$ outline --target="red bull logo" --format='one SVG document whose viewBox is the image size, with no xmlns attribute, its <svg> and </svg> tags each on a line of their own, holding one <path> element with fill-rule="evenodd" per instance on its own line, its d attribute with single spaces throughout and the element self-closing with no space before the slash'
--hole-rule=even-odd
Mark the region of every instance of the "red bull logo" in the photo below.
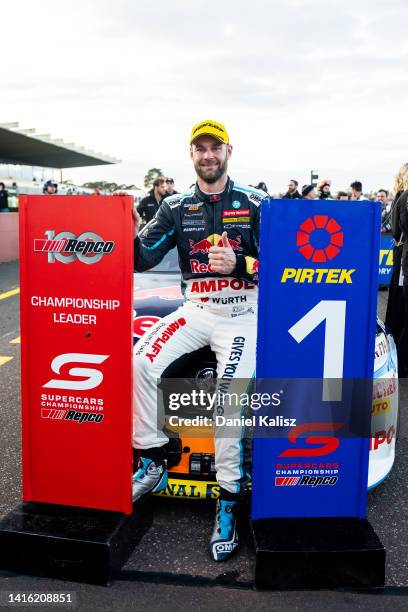
<svg viewBox="0 0 408 612">
<path fill-rule="evenodd" d="M 201 274 L 209 272 L 213 272 L 213 270 L 210 264 L 200 262 L 196 259 L 192 259 L 190 260 L 190 264 L 191 272 L 194 273 Z"/>
<path fill-rule="evenodd" d="M 189 255 L 194 255 L 199 253 L 208 254 L 210 249 L 212 245 L 213 246 L 209 240 L 208 239 L 204 239 L 197 242 L 192 241 L 194 240 L 189 240 L 190 246 L 191 251 L 190 249 Z"/>
<path fill-rule="evenodd" d="M 197 242 L 189 239 L 190 250 L 189 255 L 195 255 L 199 253 L 208 254 L 211 247 L 214 246 L 223 246 L 222 237 L 218 234 L 213 234 Z M 239 234 L 236 239 L 228 238 L 229 243 L 231 247 L 234 251 L 242 251 L 243 249 L 241 245 L 241 237 Z"/>
<path fill-rule="evenodd" d="M 231 247 L 234 251 L 241 251 L 243 250 L 241 246 L 240 247 L 241 240 L 241 236 L 237 236 L 237 240 L 231 239 L 229 237 L 229 243 Z M 219 246 L 222 246 L 222 240 L 220 245 L 219 243 Z"/>
<path fill-rule="evenodd" d="M 297 232 L 296 238 L 296 242 L 299 252 L 307 259 L 317 263 L 323 263 L 336 257 L 340 251 L 344 241 L 344 234 L 340 225 L 332 218 L 330 218 L 326 215 L 314 215 L 313 218 L 310 217 L 304 221 Z"/>
</svg>

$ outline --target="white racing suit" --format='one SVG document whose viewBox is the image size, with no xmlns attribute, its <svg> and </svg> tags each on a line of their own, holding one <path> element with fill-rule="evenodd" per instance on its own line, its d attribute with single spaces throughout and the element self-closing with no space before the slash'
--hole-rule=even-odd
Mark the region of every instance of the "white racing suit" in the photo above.
<svg viewBox="0 0 408 612">
<path fill-rule="evenodd" d="M 141 449 L 158 447 L 167 443 L 168 439 L 162 431 L 158 431 L 157 416 L 157 380 L 171 363 L 184 354 L 194 351 L 205 345 L 210 345 L 217 358 L 217 376 L 221 379 L 252 379 L 255 368 L 256 334 L 256 302 L 251 306 L 247 304 L 242 312 L 233 313 L 234 305 L 227 308 L 209 308 L 187 301 L 184 305 L 155 324 L 148 334 L 141 339 L 140 344 L 135 346 L 134 361 L 134 402 L 135 408 L 133 416 L 133 447 Z M 217 428 L 215 436 L 215 462 L 218 484 L 231 493 L 239 493 L 241 485 L 248 479 L 243 467 L 242 429 L 238 427 L 232 428 Z M 240 416 L 240 411 L 228 413 L 228 417 Z M 161 338 L 165 340 L 157 343 Z"/>
<path fill-rule="evenodd" d="M 152 449 L 165 445 L 169 440 L 158 427 L 157 402 L 157 381 L 169 365 L 178 358 L 209 344 L 217 357 L 217 381 L 252 378 L 255 370 L 257 314 L 257 270 L 259 215 L 259 205 L 265 194 L 254 189 L 237 187 L 229 180 L 225 193 L 217 199 L 209 201 L 197 188 L 186 194 L 165 200 L 154 219 L 135 241 L 135 269 L 141 271 L 156 265 L 167 251 L 174 246 L 178 248 L 186 302 L 179 309 L 160 320 L 140 339 L 134 350 L 134 384 L 133 447 L 139 449 Z M 238 494 L 247 479 L 243 465 L 242 427 L 215 429 L 215 464 L 218 484 L 229 493 Z M 236 270 L 229 276 L 214 274 L 208 264 L 208 249 L 211 244 L 218 244 L 223 230 L 227 232 L 237 256 Z M 237 407 L 236 411 L 229 409 L 228 417 L 241 417 L 241 408 Z M 214 414 L 219 414 L 222 409 L 218 406 Z M 239 391 L 246 392 L 246 385 Z"/>
</svg>

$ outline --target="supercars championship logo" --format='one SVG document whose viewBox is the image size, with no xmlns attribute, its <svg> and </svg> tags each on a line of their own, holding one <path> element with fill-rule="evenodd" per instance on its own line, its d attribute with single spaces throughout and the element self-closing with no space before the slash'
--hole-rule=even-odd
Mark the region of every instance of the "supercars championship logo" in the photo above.
<svg viewBox="0 0 408 612">
<path fill-rule="evenodd" d="M 110 355 L 104 355 L 84 353 L 67 353 L 56 356 L 51 363 L 51 370 L 60 378 L 52 378 L 41 386 L 45 389 L 59 390 L 61 393 L 41 393 L 41 418 L 53 421 L 65 420 L 81 424 L 86 422 L 100 424 L 104 419 L 104 402 L 102 398 L 83 396 L 81 392 L 95 389 L 100 386 L 104 379 L 104 375 L 100 368 L 89 367 L 90 364 L 100 365 L 108 359 Z"/>
<path fill-rule="evenodd" d="M 343 427 L 343 423 L 303 423 L 292 428 L 288 434 L 288 440 L 294 445 L 279 454 L 279 458 L 288 463 L 275 463 L 274 483 L 276 487 L 293 487 L 297 486 L 308 487 L 335 486 L 339 480 L 340 465 L 336 462 L 328 462 L 326 458 L 339 448 L 340 439 L 332 434 Z M 305 433 L 320 432 L 329 432 L 328 436 L 318 436 L 308 435 L 304 438 L 299 437 Z"/>
<path fill-rule="evenodd" d="M 62 231 L 57 234 L 52 230 L 45 231 L 46 239 L 34 239 L 34 252 L 47 253 L 48 263 L 53 263 L 57 261 L 68 264 L 78 260 L 86 264 L 93 264 L 99 262 L 104 255 L 112 253 L 115 245 L 114 241 L 105 241 L 97 234 L 90 231 L 84 232 L 78 236 L 68 231 Z"/>
<path fill-rule="evenodd" d="M 296 245 L 299 253 L 307 260 L 314 264 L 327 264 L 337 257 L 344 245 L 344 233 L 342 228 L 336 220 L 326 215 L 315 215 L 306 219 L 299 227 L 296 233 Z M 344 284 L 352 284 L 352 275 L 356 269 L 326 268 L 305 268 L 284 268 L 281 279 L 281 283 L 291 283 Z"/>
</svg>

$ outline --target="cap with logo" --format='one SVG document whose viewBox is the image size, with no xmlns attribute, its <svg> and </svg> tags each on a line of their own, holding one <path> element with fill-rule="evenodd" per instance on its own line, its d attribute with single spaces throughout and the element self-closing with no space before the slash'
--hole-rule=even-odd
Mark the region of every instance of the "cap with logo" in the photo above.
<svg viewBox="0 0 408 612">
<path fill-rule="evenodd" d="M 225 127 L 222 124 L 212 120 L 205 120 L 193 126 L 191 133 L 190 140 L 190 145 L 199 137 L 205 135 L 211 136 L 224 144 L 229 144 L 229 137 Z"/>
</svg>

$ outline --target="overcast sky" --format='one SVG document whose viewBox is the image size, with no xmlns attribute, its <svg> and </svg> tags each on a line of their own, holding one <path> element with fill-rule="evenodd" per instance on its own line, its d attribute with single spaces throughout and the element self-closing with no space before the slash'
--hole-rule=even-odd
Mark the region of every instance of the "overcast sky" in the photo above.
<svg viewBox="0 0 408 612">
<path fill-rule="evenodd" d="M 320 177 L 332 178 L 334 190 L 347 187 L 353 179 L 362 179 L 365 190 L 392 186 L 394 173 L 408 158 L 408 137 L 407 110 L 408 4 L 406 0 L 159 0 L 40 0 L 1 0 L 2 16 L 1 42 L 2 58 L 0 75 L 2 90 L 0 122 L 19 121 L 21 127 L 36 127 L 42 132 L 122 159 L 121 165 L 65 171 L 65 176 L 78 182 L 101 179 L 142 185 L 145 171 L 154 165 L 175 178 L 178 189 L 186 188 L 195 178 L 188 155 L 188 141 L 191 125 L 209 117 L 225 124 L 234 148 L 229 172 L 234 179 L 253 184 L 265 180 L 271 193 L 284 189 L 289 178 L 297 178 L 301 184 L 310 181 L 310 169 L 318 168 Z"/>
</svg>

